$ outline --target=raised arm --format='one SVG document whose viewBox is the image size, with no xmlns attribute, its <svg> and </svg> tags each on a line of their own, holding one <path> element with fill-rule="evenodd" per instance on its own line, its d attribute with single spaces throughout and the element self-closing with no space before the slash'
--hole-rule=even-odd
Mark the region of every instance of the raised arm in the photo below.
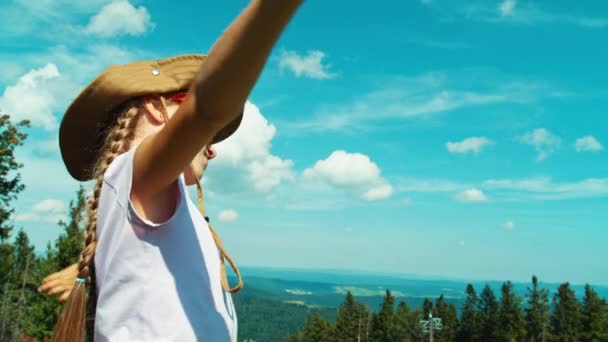
<svg viewBox="0 0 608 342">
<path fill-rule="evenodd" d="M 144 197 L 154 196 L 167 189 L 201 149 L 222 128 L 239 115 L 249 94 L 257 80 L 276 41 L 303 0 L 253 0 L 228 27 L 213 46 L 197 77 L 190 88 L 189 95 L 163 129 L 142 142 L 135 156 L 133 191 Z"/>
</svg>

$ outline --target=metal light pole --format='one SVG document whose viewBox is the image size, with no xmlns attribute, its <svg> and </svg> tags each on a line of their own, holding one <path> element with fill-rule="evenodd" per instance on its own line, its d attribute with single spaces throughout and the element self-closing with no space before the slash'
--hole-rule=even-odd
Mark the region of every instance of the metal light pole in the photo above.
<svg viewBox="0 0 608 342">
<path fill-rule="evenodd" d="M 421 331 L 424 333 L 429 333 L 430 338 L 429 340 L 430 342 L 434 342 L 434 339 L 433 332 L 437 330 L 442 330 L 442 323 L 441 318 L 434 318 L 432 317 L 432 313 L 429 313 L 429 319 L 427 320 L 421 320 L 420 323 Z"/>
</svg>

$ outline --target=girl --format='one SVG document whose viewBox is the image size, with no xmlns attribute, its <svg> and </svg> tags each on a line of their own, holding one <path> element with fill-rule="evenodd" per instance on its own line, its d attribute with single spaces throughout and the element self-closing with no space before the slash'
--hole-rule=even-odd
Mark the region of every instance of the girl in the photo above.
<svg viewBox="0 0 608 342">
<path fill-rule="evenodd" d="M 54 332 L 53 341 L 83 341 L 85 336 L 96 341 L 237 341 L 237 320 L 230 294 L 242 288 L 240 273 L 223 247 L 215 231 L 205 220 L 202 189 L 199 181 L 209 161 L 216 155 L 212 145 L 226 138 L 236 130 L 241 120 L 243 106 L 281 32 L 303 0 L 253 0 L 226 30 L 214 45 L 208 55 L 184 55 L 166 59 L 111 66 L 95 78 L 72 103 L 63 117 L 59 134 L 62 157 L 70 174 L 79 181 L 95 179 L 93 194 L 88 202 L 89 220 L 84 246 L 78 263 L 45 279 L 40 290 L 67 300 Z M 231 264 L 239 281 L 232 289 L 227 280 L 224 259 Z M 198 209 L 188 198 L 186 186 L 195 184 L 198 189 Z"/>
</svg>

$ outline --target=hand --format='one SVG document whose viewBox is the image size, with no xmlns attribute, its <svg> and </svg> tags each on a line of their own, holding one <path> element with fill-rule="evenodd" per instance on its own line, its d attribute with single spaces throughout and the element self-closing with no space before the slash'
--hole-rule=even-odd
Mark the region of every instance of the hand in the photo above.
<svg viewBox="0 0 608 342">
<path fill-rule="evenodd" d="M 69 296 L 73 287 L 74 287 L 78 273 L 78 263 L 75 263 L 58 272 L 49 275 L 42 280 L 41 285 L 38 289 L 38 292 L 44 292 L 49 295 L 58 296 L 58 302 L 65 302 Z"/>
</svg>

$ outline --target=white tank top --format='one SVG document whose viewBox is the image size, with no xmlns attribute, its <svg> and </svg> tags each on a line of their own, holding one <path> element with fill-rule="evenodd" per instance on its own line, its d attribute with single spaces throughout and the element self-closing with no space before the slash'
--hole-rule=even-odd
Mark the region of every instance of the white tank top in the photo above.
<svg viewBox="0 0 608 342">
<path fill-rule="evenodd" d="M 179 178 L 179 201 L 175 212 L 167 222 L 157 223 L 142 219 L 134 210 L 130 200 L 133 159 L 135 148 L 115 158 L 106 172 L 99 200 L 97 230 L 98 239 L 95 257 L 96 277 L 98 296 L 95 321 L 95 341 L 208 341 L 212 342 L 237 341 L 237 319 L 231 295 L 222 289 L 220 277 L 220 255 L 205 220 L 189 197 L 183 173 Z"/>
</svg>

